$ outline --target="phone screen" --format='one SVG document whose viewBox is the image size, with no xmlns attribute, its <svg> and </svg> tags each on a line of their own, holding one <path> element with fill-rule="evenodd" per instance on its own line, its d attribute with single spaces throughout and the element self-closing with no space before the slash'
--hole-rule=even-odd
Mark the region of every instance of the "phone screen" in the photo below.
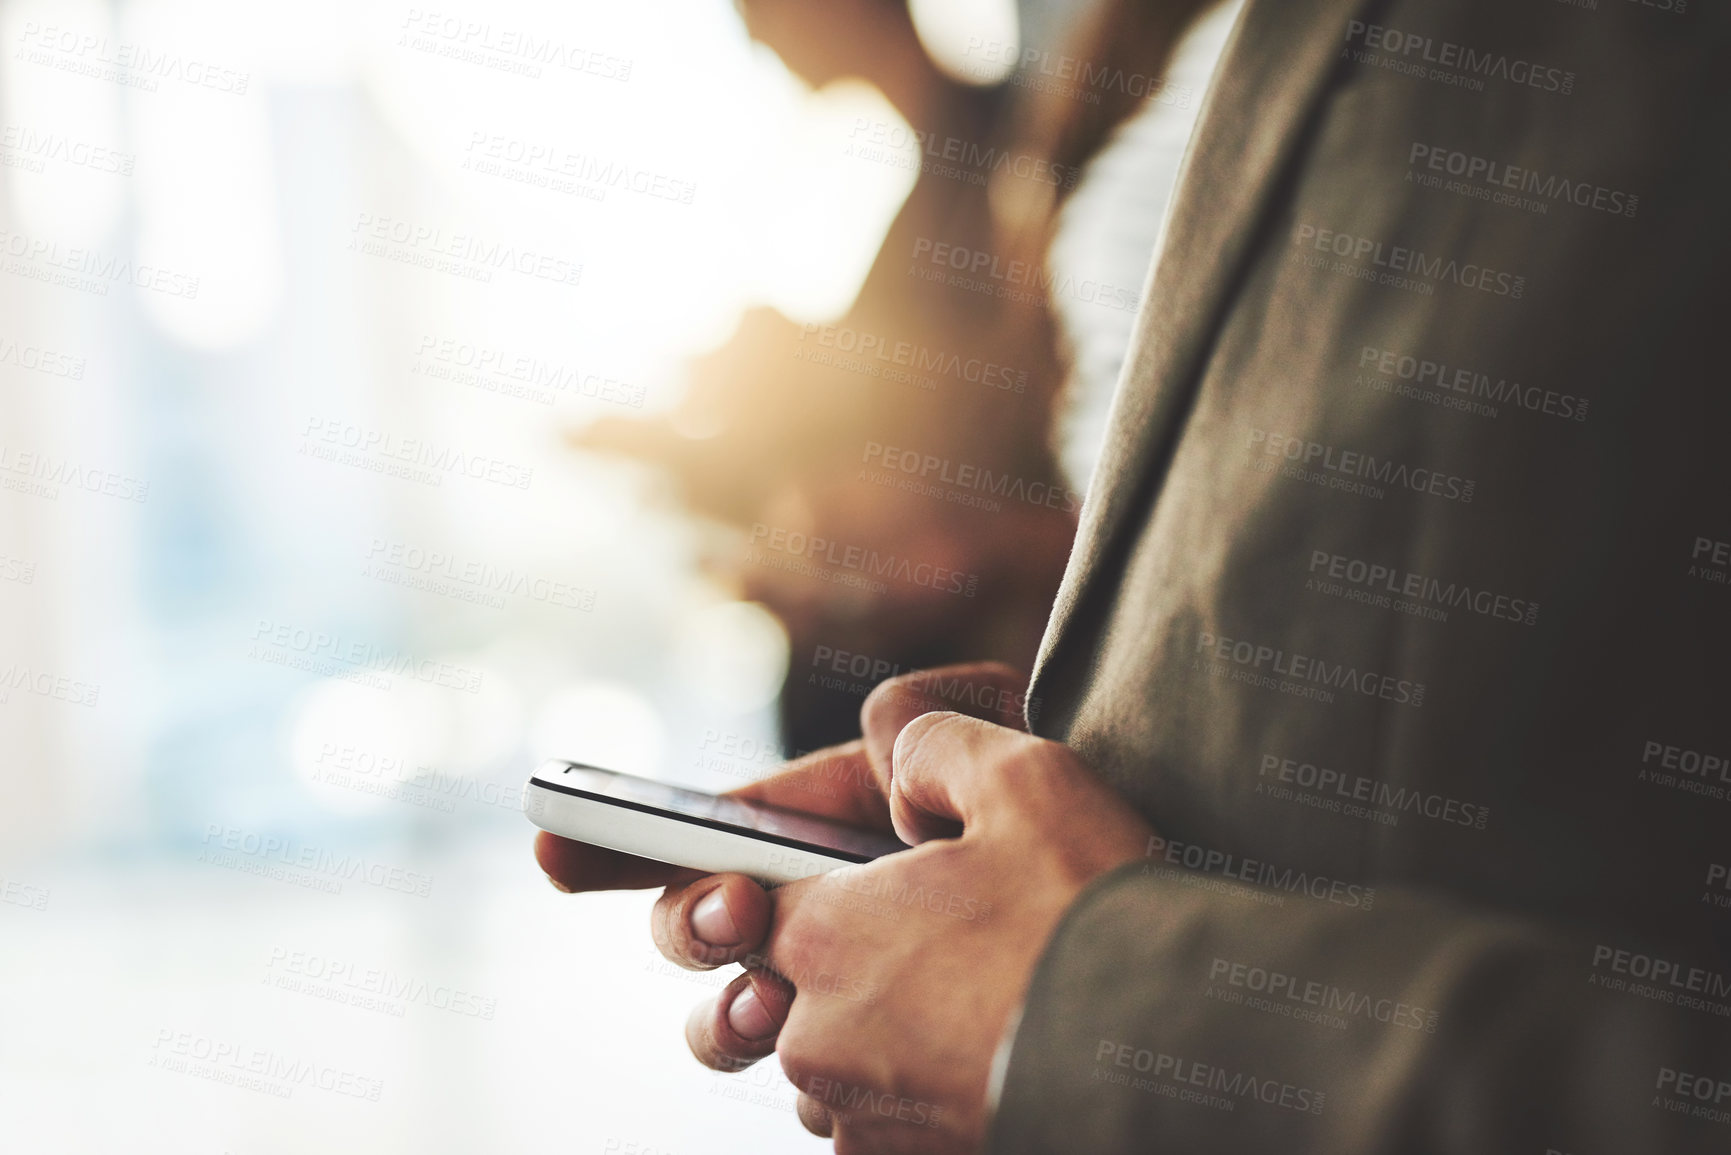
<svg viewBox="0 0 1731 1155">
<path fill-rule="evenodd" d="M 832 820 L 753 801 L 696 791 L 593 766 L 565 762 L 557 772 L 538 772 L 535 779 L 551 789 L 713 828 L 730 830 L 766 841 L 827 854 L 862 863 L 908 847 L 890 834 L 851 826 Z"/>
</svg>

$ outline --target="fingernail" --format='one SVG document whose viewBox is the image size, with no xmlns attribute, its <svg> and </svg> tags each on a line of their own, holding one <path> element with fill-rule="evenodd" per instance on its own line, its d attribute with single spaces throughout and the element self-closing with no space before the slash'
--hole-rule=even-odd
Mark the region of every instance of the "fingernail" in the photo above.
<svg viewBox="0 0 1731 1155">
<path fill-rule="evenodd" d="M 742 938 L 724 900 L 722 889 L 718 887 L 698 902 L 693 909 L 690 918 L 693 933 L 702 941 L 712 946 L 732 946 L 741 942 Z"/>
<path fill-rule="evenodd" d="M 761 1039 L 773 1033 L 778 1028 L 768 1010 L 756 994 L 753 986 L 747 984 L 735 997 L 728 1010 L 728 1022 L 733 1031 L 742 1038 L 749 1040 Z"/>
<path fill-rule="evenodd" d="M 563 893 L 568 894 L 575 893 L 572 889 L 567 887 L 556 878 L 549 874 L 548 880 L 555 889 Z"/>
</svg>

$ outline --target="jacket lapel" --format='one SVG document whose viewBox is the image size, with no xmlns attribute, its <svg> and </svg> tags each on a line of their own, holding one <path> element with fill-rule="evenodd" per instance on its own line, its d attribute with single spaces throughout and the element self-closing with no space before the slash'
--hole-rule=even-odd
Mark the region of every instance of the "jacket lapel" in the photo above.
<svg viewBox="0 0 1731 1155">
<path fill-rule="evenodd" d="M 1348 24 L 1371 0 L 1249 0 L 1228 42 L 1182 165 L 1115 398 L 1101 455 L 1083 510 L 1077 537 L 1036 661 L 1030 701 L 1039 698 L 1042 678 L 1075 629 L 1077 615 L 1089 599 L 1111 595 L 1110 558 L 1133 527 L 1128 521 L 1158 486 L 1190 406 L 1205 355 L 1248 256 L 1267 202 L 1303 137 L 1308 120 L 1342 54 Z"/>
</svg>

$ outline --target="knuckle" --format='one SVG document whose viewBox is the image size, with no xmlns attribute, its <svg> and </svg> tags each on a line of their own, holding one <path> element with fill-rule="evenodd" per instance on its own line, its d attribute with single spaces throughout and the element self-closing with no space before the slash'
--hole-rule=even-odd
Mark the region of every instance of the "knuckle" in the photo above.
<svg viewBox="0 0 1731 1155">
<path fill-rule="evenodd" d="M 996 756 L 997 767 L 1001 772 L 1015 774 L 1026 779 L 1048 781 L 1063 777 L 1072 767 L 1074 757 L 1066 746 L 1036 736 L 1018 733 L 1005 743 Z"/>
<path fill-rule="evenodd" d="M 835 880 L 820 878 L 798 883 L 806 900 L 778 915 L 771 941 L 762 956 L 772 973 L 791 983 L 799 977 L 821 969 L 822 961 L 840 945 L 840 936 L 833 920 L 838 917 L 834 907 L 821 900 L 822 894 L 817 888 L 836 885 Z"/>
<path fill-rule="evenodd" d="M 1005 751 L 992 772 L 1002 780 L 1005 795 L 1015 800 L 1014 811 L 1031 820 L 1042 828 L 1062 819 L 1075 803 L 1073 796 L 1075 761 L 1067 749 L 1059 744 L 1035 738 L 1024 738 L 1015 749 Z"/>
<path fill-rule="evenodd" d="M 930 747 L 936 737 L 965 720 L 963 715 L 948 711 L 929 711 L 914 718 L 903 727 L 896 741 L 894 751 L 894 761 L 898 768 L 923 755 Z"/>
<path fill-rule="evenodd" d="M 789 1082 L 803 1092 L 822 1078 L 821 1052 L 804 1021 L 803 1016 L 790 1015 L 777 1040 L 776 1051 L 783 1072 Z"/>
<path fill-rule="evenodd" d="M 910 702 L 926 699 L 925 688 L 933 677 L 929 671 L 915 671 L 889 677 L 878 683 L 868 695 L 862 707 L 862 714 L 881 712 L 892 710 L 900 711 L 905 710 Z"/>
<path fill-rule="evenodd" d="M 802 1093 L 798 1097 L 796 1104 L 796 1114 L 801 1124 L 810 1134 L 822 1138 L 831 1137 L 833 1130 L 833 1122 L 826 1108 L 814 1097 Z"/>
<path fill-rule="evenodd" d="M 834 1120 L 832 1126 L 834 1155 L 868 1155 L 872 1152 L 881 1150 L 857 1135 L 854 1129 L 839 1120 Z"/>
</svg>

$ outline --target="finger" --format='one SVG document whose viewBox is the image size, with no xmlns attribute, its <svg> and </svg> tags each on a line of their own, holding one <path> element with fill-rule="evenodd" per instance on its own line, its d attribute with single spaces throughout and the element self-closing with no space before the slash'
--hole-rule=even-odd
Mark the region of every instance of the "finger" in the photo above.
<svg viewBox="0 0 1731 1155">
<path fill-rule="evenodd" d="M 818 1100 L 812 1096 L 803 1092 L 798 1095 L 796 1103 L 796 1110 L 799 1120 L 806 1130 L 816 1136 L 824 1138 L 833 1137 L 833 1120 L 827 1108 Z"/>
<path fill-rule="evenodd" d="M 768 893 L 744 874 L 705 875 L 682 885 L 669 886 L 655 904 L 651 916 L 652 937 L 664 957 L 687 969 L 706 970 L 733 962 L 757 949 L 768 930 L 771 914 Z"/>
<path fill-rule="evenodd" d="M 1014 770 L 1019 778 L 1009 789 L 1019 805 L 1038 805 L 1038 801 L 1021 795 L 1039 784 L 1039 775 L 1025 772 L 1039 769 L 1046 760 L 1041 750 L 1052 745 L 1034 737 L 956 713 L 929 713 L 909 723 L 898 737 L 893 754 L 891 816 L 897 836 L 910 843 L 955 836 L 959 828 L 981 822 L 1006 801 L 1003 773 Z"/>
<path fill-rule="evenodd" d="M 729 793 L 729 797 L 743 798 L 826 817 L 853 825 L 888 830 L 888 774 L 880 779 L 871 766 L 862 741 L 858 740 L 793 759 L 779 772 Z"/>
<path fill-rule="evenodd" d="M 538 833 L 534 845 L 534 853 L 538 863 L 556 887 L 565 892 L 642 889 L 667 886 L 699 877 L 699 872 L 567 839 L 543 831 Z"/>
<path fill-rule="evenodd" d="M 917 716 L 934 711 L 956 711 L 1019 730 L 1026 728 L 1022 710 L 1028 676 L 1001 662 L 980 662 L 920 671 L 888 679 L 876 686 L 861 708 L 861 723 L 868 756 L 887 786 L 893 748 L 900 731 Z"/>
<path fill-rule="evenodd" d="M 731 981 L 718 997 L 695 1008 L 686 1024 L 686 1038 L 693 1055 L 706 1066 L 719 1071 L 741 1071 L 774 1051 L 777 1037 L 794 997 L 793 988 L 769 972 L 749 969 Z"/>
</svg>

